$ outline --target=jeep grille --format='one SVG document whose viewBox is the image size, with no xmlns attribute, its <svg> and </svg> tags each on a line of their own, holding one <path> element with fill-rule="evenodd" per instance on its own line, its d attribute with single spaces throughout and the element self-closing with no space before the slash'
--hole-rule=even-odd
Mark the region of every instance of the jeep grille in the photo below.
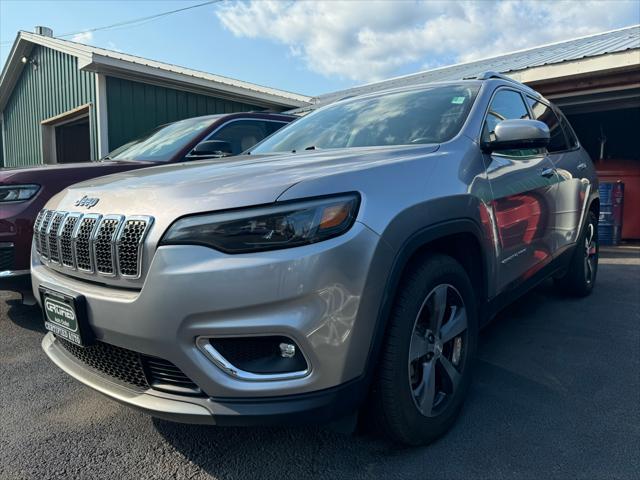
<svg viewBox="0 0 640 480">
<path fill-rule="evenodd" d="M 142 245 L 153 219 L 147 216 L 138 216 L 126 217 L 118 215 L 108 215 L 72 213 L 48 210 L 45 209 L 38 214 L 34 227 L 34 236 L 35 248 L 43 263 L 54 263 L 65 268 L 98 275 L 136 279 L 140 277 L 142 260 Z"/>
</svg>

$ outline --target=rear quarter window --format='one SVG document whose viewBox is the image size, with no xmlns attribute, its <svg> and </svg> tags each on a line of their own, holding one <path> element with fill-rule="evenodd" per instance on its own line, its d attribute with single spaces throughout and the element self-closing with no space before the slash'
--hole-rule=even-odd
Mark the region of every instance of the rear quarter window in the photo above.
<svg viewBox="0 0 640 480">
<path fill-rule="evenodd" d="M 567 119 L 562 112 L 558 112 L 558 116 L 560 120 L 560 123 L 564 131 L 569 149 L 573 149 L 578 147 L 579 143 L 576 135 L 573 129 Z"/>
</svg>

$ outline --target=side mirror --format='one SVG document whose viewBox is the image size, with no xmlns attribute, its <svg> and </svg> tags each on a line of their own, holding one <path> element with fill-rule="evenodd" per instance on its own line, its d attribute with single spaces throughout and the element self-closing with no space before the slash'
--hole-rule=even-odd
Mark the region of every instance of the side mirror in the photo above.
<svg viewBox="0 0 640 480">
<path fill-rule="evenodd" d="M 540 121 L 527 119 L 508 119 L 498 123 L 489 141 L 482 144 L 483 151 L 488 152 L 504 150 L 532 149 L 541 148 L 548 146 L 550 139 L 550 133 L 546 124 Z"/>
<path fill-rule="evenodd" d="M 208 140 L 202 142 L 195 146 L 188 156 L 197 158 L 208 157 L 215 157 L 232 155 L 233 153 L 231 144 L 229 142 L 220 140 Z"/>
</svg>

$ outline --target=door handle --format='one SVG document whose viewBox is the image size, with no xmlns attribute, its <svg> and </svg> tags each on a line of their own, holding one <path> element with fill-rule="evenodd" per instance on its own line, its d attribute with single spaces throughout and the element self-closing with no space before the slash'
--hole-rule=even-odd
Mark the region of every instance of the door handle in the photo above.
<svg viewBox="0 0 640 480">
<path fill-rule="evenodd" d="M 555 168 L 546 168 L 544 169 L 540 169 L 539 172 L 540 176 L 547 178 L 553 177 L 555 174 Z"/>
</svg>

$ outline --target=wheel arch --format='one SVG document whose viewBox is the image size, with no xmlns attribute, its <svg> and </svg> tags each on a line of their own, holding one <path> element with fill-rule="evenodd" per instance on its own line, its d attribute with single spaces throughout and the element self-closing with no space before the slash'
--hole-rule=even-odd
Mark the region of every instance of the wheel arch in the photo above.
<svg viewBox="0 0 640 480">
<path fill-rule="evenodd" d="M 479 305 L 487 296 L 487 276 L 488 270 L 486 254 L 482 247 L 482 233 L 481 229 L 474 220 L 463 218 L 444 222 L 424 228 L 410 236 L 397 253 L 392 269 L 387 287 L 393 293 L 385 299 L 391 304 L 396 296 L 399 284 L 412 262 L 430 253 L 439 253 L 451 256 L 462 265 L 472 281 Z"/>
<path fill-rule="evenodd" d="M 402 279 L 413 261 L 428 253 L 440 253 L 449 255 L 460 262 L 470 276 L 474 289 L 479 310 L 480 325 L 484 324 L 488 318 L 487 303 L 490 266 L 487 253 L 483 247 L 483 230 L 477 222 L 469 218 L 459 218 L 428 226 L 411 234 L 397 251 L 387 278 L 384 297 L 380 303 L 367 363 L 367 369 L 366 374 L 369 384 L 378 365 L 380 354 L 388 325 L 388 319 Z M 469 256 L 469 248 L 473 254 Z"/>
</svg>

